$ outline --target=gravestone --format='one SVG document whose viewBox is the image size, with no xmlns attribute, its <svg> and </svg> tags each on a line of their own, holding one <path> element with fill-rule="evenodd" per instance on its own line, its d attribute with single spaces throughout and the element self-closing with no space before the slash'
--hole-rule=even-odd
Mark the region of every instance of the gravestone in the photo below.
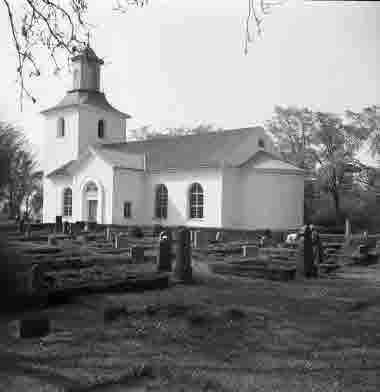
<svg viewBox="0 0 380 392">
<path fill-rule="evenodd" d="M 62 216 L 56 216 L 55 228 L 55 232 L 58 233 L 62 233 L 63 228 L 62 221 Z"/>
<path fill-rule="evenodd" d="M 312 236 L 312 232 L 309 225 L 307 225 L 305 229 L 304 235 L 304 239 L 303 243 L 304 247 L 304 271 L 305 277 L 309 278 L 313 276 L 314 274 L 314 256 L 313 251 Z"/>
<path fill-rule="evenodd" d="M 70 223 L 66 221 L 63 224 L 63 233 L 65 234 L 69 234 L 69 231 Z"/>
<path fill-rule="evenodd" d="M 191 252 L 191 248 L 190 233 L 189 229 L 185 228 L 178 229 L 177 243 L 176 262 L 175 264 L 174 275 L 177 280 L 184 282 L 191 282 L 192 280 Z"/>
<path fill-rule="evenodd" d="M 51 246 L 56 246 L 58 245 L 58 241 L 55 234 L 49 234 L 48 237 L 48 245 Z"/>
<path fill-rule="evenodd" d="M 20 218 L 18 226 L 19 230 L 20 233 L 23 234 L 24 234 L 25 228 L 25 222 L 23 218 Z"/>
<path fill-rule="evenodd" d="M 111 233 L 112 235 L 111 230 L 111 228 L 110 227 L 106 227 L 105 232 L 106 241 L 110 241 L 112 240 Z"/>
<path fill-rule="evenodd" d="M 130 241 L 128 237 L 128 236 L 123 233 L 120 233 L 116 235 L 115 240 L 115 248 L 119 249 L 120 248 L 126 248 L 130 247 Z"/>
<path fill-rule="evenodd" d="M 244 245 L 243 247 L 242 245 L 243 257 L 254 257 L 258 256 L 259 252 L 259 247 L 252 245 Z"/>
<path fill-rule="evenodd" d="M 131 254 L 132 262 L 137 264 L 139 263 L 143 263 L 144 261 L 144 248 L 140 246 L 132 246 L 131 249 Z"/>
<path fill-rule="evenodd" d="M 157 270 L 160 272 L 171 272 L 172 270 L 171 254 L 172 246 L 172 238 L 168 231 L 164 231 L 160 233 L 159 240 L 159 252 L 157 266 Z"/>
<path fill-rule="evenodd" d="M 194 232 L 194 247 L 197 248 L 207 248 L 209 244 L 209 233 L 206 231 L 202 230 L 198 230 Z"/>
<path fill-rule="evenodd" d="M 50 320 L 45 317 L 35 317 L 23 319 L 18 321 L 18 333 L 20 338 L 32 338 L 45 336 L 50 333 Z"/>
<path fill-rule="evenodd" d="M 345 238 L 346 240 L 350 238 L 351 234 L 351 227 L 349 219 L 346 218 L 345 223 Z"/>
<path fill-rule="evenodd" d="M 28 222 L 26 223 L 25 236 L 26 238 L 30 238 L 32 233 L 32 227 L 30 222 Z"/>
</svg>

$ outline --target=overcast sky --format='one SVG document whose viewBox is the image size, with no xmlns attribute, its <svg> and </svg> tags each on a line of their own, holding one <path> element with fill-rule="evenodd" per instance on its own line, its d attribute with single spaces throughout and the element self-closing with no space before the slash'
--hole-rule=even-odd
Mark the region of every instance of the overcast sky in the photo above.
<svg viewBox="0 0 380 392">
<path fill-rule="evenodd" d="M 102 73 L 102 87 L 111 103 L 118 109 L 134 117 L 129 126 L 152 125 L 157 128 L 211 124 L 224 128 L 235 128 L 261 124 L 271 117 L 275 104 L 306 106 L 318 110 L 342 113 L 347 109 L 360 110 L 367 105 L 380 104 L 380 53 L 378 43 L 380 28 L 380 2 L 317 2 L 289 1 L 288 5 L 275 9 L 264 21 L 262 38 L 250 46 L 248 56 L 243 55 L 244 21 L 247 11 L 248 0 L 150 0 L 149 5 L 141 9 L 132 9 L 127 14 L 119 15 L 112 11 L 112 1 L 90 1 L 90 21 L 96 25 L 91 38 L 92 48 L 106 61 Z M 4 6 L 0 5 L 0 40 L 2 48 L 0 82 L 0 118 L 22 126 L 35 145 L 40 147 L 43 136 L 43 119 L 39 111 L 54 105 L 63 97 L 71 82 L 71 75 L 65 72 L 58 77 L 43 77 L 33 83 L 33 91 L 39 100 L 36 105 L 26 102 L 23 113 L 19 110 L 15 70 L 16 64 Z"/>
</svg>

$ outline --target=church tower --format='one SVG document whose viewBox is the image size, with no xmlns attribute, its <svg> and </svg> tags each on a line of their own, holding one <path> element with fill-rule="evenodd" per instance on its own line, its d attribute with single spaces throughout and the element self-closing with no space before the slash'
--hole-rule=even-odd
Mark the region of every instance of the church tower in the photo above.
<svg viewBox="0 0 380 392">
<path fill-rule="evenodd" d="M 88 45 L 72 58 L 72 86 L 63 99 L 55 106 L 41 112 L 45 117 L 44 150 L 43 168 L 45 176 L 68 163 L 76 160 L 87 150 L 89 146 L 101 143 L 117 143 L 126 141 L 126 121 L 130 116 L 114 108 L 107 100 L 100 88 L 100 82 L 101 66 L 105 63 L 95 53 L 91 47 Z"/>
</svg>

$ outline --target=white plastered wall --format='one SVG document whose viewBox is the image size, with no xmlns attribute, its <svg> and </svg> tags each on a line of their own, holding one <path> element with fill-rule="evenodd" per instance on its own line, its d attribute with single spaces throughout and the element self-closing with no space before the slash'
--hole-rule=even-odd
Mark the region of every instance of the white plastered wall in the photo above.
<svg viewBox="0 0 380 392">
<path fill-rule="evenodd" d="M 145 207 L 146 203 L 145 199 L 146 191 L 145 193 L 146 176 L 145 172 L 141 170 L 123 169 L 114 169 L 114 187 L 115 191 L 113 195 L 113 224 L 122 225 L 140 225 L 145 223 L 145 213 L 146 209 Z M 124 216 L 124 202 L 131 202 L 131 218 L 125 218 Z"/>
<path fill-rule="evenodd" d="M 248 229 L 283 229 L 296 228 L 303 224 L 303 212 L 304 182 L 303 175 L 274 171 L 249 170 L 242 173 L 242 225 Z"/>
<path fill-rule="evenodd" d="M 221 227 L 222 221 L 221 205 L 222 197 L 222 173 L 220 169 L 211 169 L 205 168 L 188 171 L 180 171 L 152 173 L 147 177 L 146 192 L 146 197 L 145 224 L 152 224 L 158 223 L 164 225 L 180 225 L 196 227 Z M 203 187 L 204 195 L 204 219 L 189 219 L 189 191 L 191 184 L 198 182 Z M 167 219 L 155 219 L 154 214 L 155 191 L 158 184 L 165 184 L 168 190 L 168 215 Z"/>
<path fill-rule="evenodd" d="M 71 160 L 77 159 L 78 155 L 78 132 L 79 114 L 77 109 L 69 108 L 57 112 L 53 112 L 46 114 L 44 134 L 43 159 L 43 169 L 45 174 L 47 174 Z M 64 118 L 65 124 L 65 133 L 64 137 L 57 137 L 58 121 L 60 117 Z"/>
<path fill-rule="evenodd" d="M 83 152 L 90 146 L 99 143 L 107 143 L 126 142 L 126 119 L 114 112 L 109 112 L 90 106 L 87 108 L 80 108 L 79 115 L 79 125 L 80 129 L 79 138 L 79 153 Z M 98 138 L 98 120 L 104 120 L 105 125 L 104 134 L 104 138 Z"/>
</svg>

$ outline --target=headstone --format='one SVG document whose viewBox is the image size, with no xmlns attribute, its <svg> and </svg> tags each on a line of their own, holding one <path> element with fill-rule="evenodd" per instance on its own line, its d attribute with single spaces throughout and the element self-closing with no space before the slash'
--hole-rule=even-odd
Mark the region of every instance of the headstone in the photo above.
<svg viewBox="0 0 380 392">
<path fill-rule="evenodd" d="M 126 248 L 130 247 L 130 241 L 128 237 L 123 233 L 119 233 L 115 238 L 115 248 Z"/>
<path fill-rule="evenodd" d="M 185 228 L 178 229 L 176 260 L 174 272 L 174 275 L 177 280 L 184 282 L 188 282 L 192 281 L 191 251 L 190 233 L 189 229 Z"/>
<path fill-rule="evenodd" d="M 45 336 L 50 333 L 50 320 L 45 317 L 35 317 L 33 318 L 29 318 L 23 319 L 18 321 L 18 334 L 20 338 L 32 338 Z"/>
<path fill-rule="evenodd" d="M 32 227 L 30 222 L 27 222 L 25 232 L 25 236 L 26 238 L 30 238 L 32 233 Z"/>
<path fill-rule="evenodd" d="M 62 216 L 56 216 L 55 228 L 55 232 L 57 233 L 61 233 L 63 229 L 62 220 Z"/>
<path fill-rule="evenodd" d="M 58 243 L 58 241 L 55 234 L 52 234 L 48 235 L 48 245 L 51 246 L 56 246 Z"/>
<path fill-rule="evenodd" d="M 63 233 L 65 234 L 69 234 L 69 231 L 70 223 L 66 221 L 63 224 Z"/>
<path fill-rule="evenodd" d="M 307 225 L 305 229 L 304 236 L 303 247 L 304 245 L 304 271 L 305 277 L 309 278 L 313 276 L 314 272 L 314 263 L 312 237 L 312 232 L 309 225 Z"/>
<path fill-rule="evenodd" d="M 132 247 L 131 248 L 131 254 L 132 262 L 137 264 L 145 262 L 144 261 L 144 248 L 140 246 L 134 246 Z"/>
<path fill-rule="evenodd" d="M 172 270 L 171 254 L 172 244 L 172 240 L 171 235 L 166 231 L 164 231 L 160 233 L 159 238 L 159 253 L 157 263 L 157 270 L 160 272 L 171 272 Z"/>
<path fill-rule="evenodd" d="M 19 232 L 22 234 L 24 234 L 25 228 L 25 222 L 23 218 L 20 218 L 19 223 Z"/>
<path fill-rule="evenodd" d="M 243 255 L 243 257 L 254 257 L 258 256 L 259 252 L 259 247 L 252 245 L 246 245 L 242 247 Z"/>
<path fill-rule="evenodd" d="M 216 234 L 216 239 L 215 237 L 216 242 L 222 242 L 223 240 L 223 233 L 220 231 L 219 230 Z"/>
<path fill-rule="evenodd" d="M 346 240 L 350 238 L 351 234 L 351 227 L 349 219 L 346 218 L 345 221 L 345 238 Z"/>
<path fill-rule="evenodd" d="M 209 244 L 209 237 L 207 232 L 203 230 L 199 230 L 194 232 L 194 247 L 197 248 L 207 248 Z"/>
</svg>

